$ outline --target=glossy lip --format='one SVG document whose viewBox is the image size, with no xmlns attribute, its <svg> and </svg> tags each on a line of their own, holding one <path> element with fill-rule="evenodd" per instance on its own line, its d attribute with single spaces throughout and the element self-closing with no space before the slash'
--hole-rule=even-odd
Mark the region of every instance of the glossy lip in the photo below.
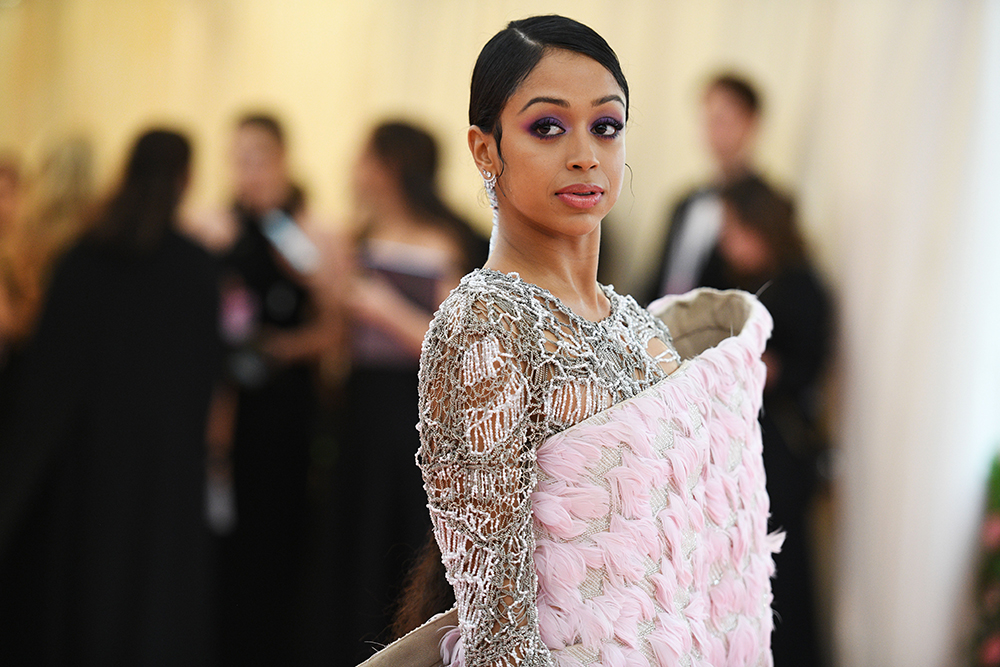
<svg viewBox="0 0 1000 667">
<path fill-rule="evenodd" d="M 565 187 L 555 192 L 556 196 L 567 205 L 573 208 L 582 209 L 588 209 L 597 205 L 603 197 L 604 191 L 602 187 L 592 184 L 575 184 Z"/>
</svg>

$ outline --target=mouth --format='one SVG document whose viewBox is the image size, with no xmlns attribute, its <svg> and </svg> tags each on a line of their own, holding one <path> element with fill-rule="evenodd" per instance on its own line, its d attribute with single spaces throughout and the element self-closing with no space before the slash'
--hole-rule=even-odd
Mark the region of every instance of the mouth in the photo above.
<svg viewBox="0 0 1000 667">
<path fill-rule="evenodd" d="M 562 188 L 554 193 L 559 199 L 572 208 L 587 209 L 594 207 L 600 202 L 604 194 L 603 188 L 593 184 L 575 184 Z"/>
</svg>

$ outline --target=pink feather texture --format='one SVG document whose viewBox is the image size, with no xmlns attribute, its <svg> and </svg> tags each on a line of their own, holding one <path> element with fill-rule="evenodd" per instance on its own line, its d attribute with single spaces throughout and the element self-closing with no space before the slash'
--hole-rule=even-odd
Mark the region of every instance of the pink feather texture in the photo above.
<svg viewBox="0 0 1000 667">
<path fill-rule="evenodd" d="M 774 575 L 773 554 L 780 549 L 782 536 L 767 534 L 768 499 L 766 495 L 758 421 L 765 371 L 761 356 L 771 326 L 770 315 L 749 296 L 750 316 L 741 331 L 686 362 L 682 369 L 646 391 L 548 439 L 537 448 L 538 485 L 531 497 L 535 536 L 534 563 L 538 576 L 539 631 L 559 667 L 640 667 L 683 664 L 728 667 L 771 666 L 770 635 L 772 627 L 770 577 Z M 461 664 L 461 643 L 451 631 L 442 643 L 444 664 Z"/>
</svg>

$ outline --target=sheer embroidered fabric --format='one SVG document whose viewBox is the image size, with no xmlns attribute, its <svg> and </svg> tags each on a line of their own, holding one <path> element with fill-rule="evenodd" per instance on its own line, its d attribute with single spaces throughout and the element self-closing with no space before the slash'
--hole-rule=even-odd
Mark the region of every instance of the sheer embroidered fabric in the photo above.
<svg viewBox="0 0 1000 667">
<path fill-rule="evenodd" d="M 455 591 L 461 637 L 452 665 L 545 666 L 554 664 L 539 629 L 535 548 L 531 495 L 538 485 L 537 447 L 549 437 L 653 386 L 667 375 L 664 368 L 680 361 L 666 326 L 630 298 L 604 288 L 611 305 L 611 315 L 597 323 L 576 316 L 549 292 L 516 276 L 483 269 L 468 275 L 441 307 L 424 341 L 420 378 L 421 447 L 416 458 L 422 470 L 436 536 L 449 579 Z"/>
</svg>

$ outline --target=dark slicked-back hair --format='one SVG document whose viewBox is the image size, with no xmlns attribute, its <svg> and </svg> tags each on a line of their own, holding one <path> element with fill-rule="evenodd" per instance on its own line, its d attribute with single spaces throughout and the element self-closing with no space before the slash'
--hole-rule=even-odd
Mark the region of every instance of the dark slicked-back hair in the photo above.
<svg viewBox="0 0 1000 667">
<path fill-rule="evenodd" d="M 502 131 L 498 120 L 506 103 L 548 50 L 561 49 L 581 54 L 591 58 L 607 69 L 612 75 L 624 94 L 627 119 L 629 92 L 627 82 L 616 54 L 602 37 L 589 27 L 572 19 L 557 15 L 542 15 L 510 22 L 506 28 L 495 35 L 483 48 L 474 67 L 471 84 L 469 111 L 469 122 L 487 133 L 493 133 L 499 148 Z"/>
</svg>

